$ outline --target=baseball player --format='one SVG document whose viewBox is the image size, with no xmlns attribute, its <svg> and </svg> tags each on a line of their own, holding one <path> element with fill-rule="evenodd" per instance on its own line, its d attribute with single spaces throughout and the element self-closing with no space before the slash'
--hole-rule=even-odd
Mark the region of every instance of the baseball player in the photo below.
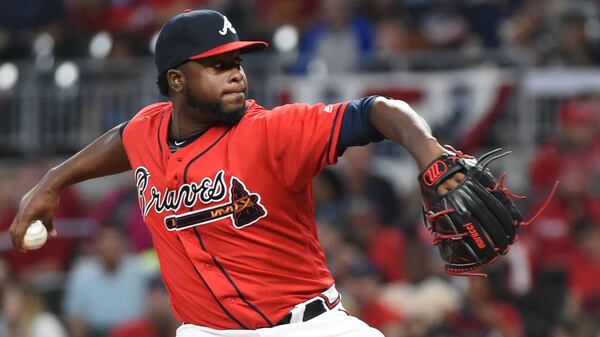
<svg viewBox="0 0 600 337">
<path fill-rule="evenodd" d="M 67 186 L 86 180 L 132 170 L 140 208 L 153 239 L 164 282 L 169 292 L 173 313 L 183 323 L 177 331 L 177 337 L 226 336 L 283 336 L 287 337 L 382 336 L 379 332 L 345 311 L 319 244 L 313 212 L 312 178 L 326 166 L 333 164 L 346 148 L 389 139 L 405 147 L 422 169 L 445 151 L 434 138 L 425 122 L 404 102 L 375 96 L 333 104 L 290 104 L 268 110 L 246 97 L 248 85 L 239 55 L 264 48 L 268 44 L 258 41 L 239 41 L 236 30 L 223 14 L 209 10 L 187 11 L 173 17 L 163 27 L 156 43 L 155 62 L 159 75 L 157 83 L 161 93 L 169 97 L 169 102 L 152 104 L 142 109 L 129 121 L 110 130 L 87 147 L 47 173 L 36 186 L 23 197 L 18 213 L 10 228 L 12 242 L 17 249 L 25 251 L 22 240 L 28 224 L 37 219 L 42 220 L 53 236 L 57 235 L 52 223 L 60 191 Z M 439 190 L 452 190 L 464 176 L 457 174 L 440 185 Z"/>
</svg>

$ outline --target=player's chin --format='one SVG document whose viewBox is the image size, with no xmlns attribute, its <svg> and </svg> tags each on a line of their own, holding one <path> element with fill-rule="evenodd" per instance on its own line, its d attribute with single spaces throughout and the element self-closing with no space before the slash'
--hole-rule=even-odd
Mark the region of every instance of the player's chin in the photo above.
<svg viewBox="0 0 600 337">
<path fill-rule="evenodd" d="M 245 98 L 241 102 L 237 101 L 230 102 L 226 101 L 222 101 L 221 110 L 221 117 L 220 119 L 224 122 L 229 125 L 234 125 L 241 120 L 245 113 Z"/>
<path fill-rule="evenodd" d="M 245 113 L 244 109 L 238 109 L 233 111 L 224 113 L 219 117 L 220 121 L 227 125 L 232 126 L 236 125 L 243 117 Z"/>
<path fill-rule="evenodd" d="M 234 111 L 239 109 L 244 106 L 246 98 L 246 97 L 245 93 L 241 92 L 236 92 L 238 93 L 228 93 L 223 95 L 221 101 L 223 107 L 225 111 Z"/>
</svg>

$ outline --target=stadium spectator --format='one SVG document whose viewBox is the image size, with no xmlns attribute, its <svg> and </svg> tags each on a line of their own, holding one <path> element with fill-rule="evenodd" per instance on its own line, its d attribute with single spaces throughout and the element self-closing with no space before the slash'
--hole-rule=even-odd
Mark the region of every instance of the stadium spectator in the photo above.
<svg viewBox="0 0 600 337">
<path fill-rule="evenodd" d="M 466 292 L 467 298 L 463 307 L 453 319 L 453 328 L 457 335 L 467 337 L 483 336 L 491 334 L 496 334 L 506 337 L 519 337 L 524 336 L 524 323 L 520 313 L 515 306 L 508 301 L 498 298 L 493 292 L 493 288 L 488 279 L 484 278 L 471 278 L 469 281 L 469 286 Z"/>
<path fill-rule="evenodd" d="M 299 56 L 295 69 L 297 73 L 306 73 L 314 69 L 324 67 L 327 72 L 335 73 L 365 69 L 368 65 L 373 52 L 374 31 L 372 26 L 363 18 L 355 14 L 352 4 L 344 0 L 323 0 L 319 11 L 320 20 L 306 30 L 302 37 L 299 49 Z"/>
<path fill-rule="evenodd" d="M 141 319 L 132 321 L 126 322 L 117 326 L 110 332 L 109 337 L 131 337 L 135 336 L 146 337 L 171 337 L 173 333 L 177 328 L 180 323 L 176 321 L 171 312 L 168 294 L 160 277 L 158 274 L 151 279 L 149 288 L 146 297 L 146 307 L 145 314 Z"/>
<path fill-rule="evenodd" d="M 373 160 L 372 145 L 347 149 L 343 160 L 344 164 L 339 170 L 345 189 L 344 201 L 346 206 L 341 217 L 344 224 L 348 239 L 363 249 L 369 259 L 377 268 L 383 280 L 387 282 L 401 280 L 404 276 L 404 264 L 405 236 L 398 224 L 400 216 L 401 201 L 389 180 L 374 173 L 372 168 Z"/>
<path fill-rule="evenodd" d="M 152 247 L 152 240 L 149 232 L 145 224 L 138 204 L 135 190 L 125 186 L 120 186 L 106 194 L 94 211 L 92 211 L 92 217 L 99 223 L 120 223 L 127 238 L 127 247 L 133 252 L 139 252 Z"/>
<path fill-rule="evenodd" d="M 14 216 L 15 198 L 13 194 L 14 186 L 13 182 L 16 178 L 15 176 L 15 172 L 10 165 L 6 165 L 2 164 L 4 165 L 0 165 L 0 222 L 0 226 L 4 231 L 10 225 L 11 219 Z M 7 247 L 3 247 L 6 249 Z"/>
<path fill-rule="evenodd" d="M 435 335 L 440 329 L 445 330 L 450 325 L 445 321 L 459 309 L 462 297 L 460 291 L 447 280 L 439 276 L 440 268 L 436 267 L 438 262 L 432 259 L 432 251 L 428 243 L 426 247 L 415 241 L 408 243 L 404 257 L 404 266 L 405 278 L 399 281 L 383 284 L 380 293 L 382 302 L 403 318 L 400 332 L 395 336 L 405 336 L 418 337 Z"/>
<path fill-rule="evenodd" d="M 373 166 L 375 159 L 373 152 L 374 146 L 366 146 L 351 148 L 347 149 L 344 155 L 344 166 L 340 168 L 340 175 L 344 183 L 346 191 L 346 197 L 351 203 L 354 198 L 358 204 L 362 198 L 366 199 L 367 203 L 375 207 L 376 216 L 375 220 L 381 224 L 388 225 L 396 225 L 401 215 L 400 199 L 393 186 L 388 179 L 375 173 Z"/>
<path fill-rule="evenodd" d="M 547 208 L 535 225 L 529 228 L 526 234 L 534 237 L 533 243 L 536 269 L 564 268 L 572 261 L 570 256 L 574 248 L 573 234 L 576 227 L 590 220 L 600 222 L 600 213 L 598 209 L 600 192 L 596 182 L 600 181 L 600 144 L 598 124 L 600 112 L 590 99 L 564 102 L 557 111 L 560 127 L 557 135 L 548 140 L 532 161 L 530 167 L 530 178 L 535 195 L 544 196 L 555 180 L 562 180 L 556 197 L 551 200 Z M 538 204 L 534 204 L 532 208 L 537 210 Z"/>
<path fill-rule="evenodd" d="M 145 305 L 144 300 L 148 283 L 147 276 L 137 258 L 128 254 L 124 235 L 119 227 L 108 224 L 101 227 L 95 241 L 95 255 L 83 259 L 76 264 L 70 273 L 65 289 L 64 310 L 72 337 L 106 337 L 111 328 L 119 324 L 142 317 Z"/>
<path fill-rule="evenodd" d="M 62 324 L 56 316 L 45 309 L 43 299 L 30 287 L 13 283 L 8 283 L 2 289 L 2 311 L 9 333 L 2 336 L 21 337 L 68 337 L 66 331 Z"/>
<path fill-rule="evenodd" d="M 589 222 L 582 228 L 580 228 L 576 234 L 576 249 L 569 267 L 569 294 L 571 297 L 571 304 L 575 313 L 584 312 L 600 321 L 600 281 L 600 246 L 600 223 Z"/>
<path fill-rule="evenodd" d="M 340 286 L 345 296 L 348 296 L 349 310 L 359 316 L 367 324 L 380 330 L 387 336 L 393 336 L 388 333 L 400 331 L 403 320 L 403 316 L 383 301 L 381 290 L 382 290 L 382 280 L 376 268 L 367 260 L 356 259 L 349 267 L 348 276 Z"/>
<path fill-rule="evenodd" d="M 8 264 L 4 258 L 0 258 L 0 294 L 3 294 L 8 286 L 10 281 L 10 270 Z M 8 324 L 5 310 L 0 310 L 0 336 L 9 336 L 8 328 Z M 0 296 L 0 300 L 3 300 L 4 296 Z M 0 186 L 2 186 L 1 181 Z"/>
<path fill-rule="evenodd" d="M 467 47 L 474 42 L 465 17 L 462 16 L 454 6 L 442 6 L 433 8 L 425 13 L 420 20 L 421 24 L 421 29 L 423 33 L 428 40 L 433 49 L 459 50 Z"/>
<path fill-rule="evenodd" d="M 344 182 L 340 178 L 336 171 L 326 168 L 318 175 L 313 179 L 315 214 L 317 221 L 329 223 L 334 222 L 342 216 L 344 202 L 345 190 Z"/>
<path fill-rule="evenodd" d="M 573 171 L 581 173 L 588 181 L 592 181 L 593 175 L 600 171 L 600 134 L 599 130 L 600 114 L 600 108 L 593 97 L 582 99 L 565 101 L 560 105 L 557 113 L 558 125 L 557 133 L 547 140 L 545 145 L 540 149 L 531 164 L 531 180 L 536 191 L 541 192 L 549 187 L 556 178 L 564 174 L 563 171 Z"/>
<path fill-rule="evenodd" d="M 409 25 L 411 23 L 397 19 L 387 19 L 378 22 L 376 29 L 377 30 L 375 44 L 377 48 L 377 53 L 379 57 L 393 57 L 406 52 L 423 51 L 431 47 L 425 37 L 417 30 Z"/>
<path fill-rule="evenodd" d="M 50 239 L 42 248 L 23 254 L 13 249 L 3 251 L 2 255 L 9 263 L 13 275 L 35 287 L 44 297 L 49 310 L 56 313 L 60 312 L 60 299 L 62 295 L 63 282 L 77 248 L 78 240 L 67 235 Z M 35 180 L 39 179 L 46 170 L 48 163 L 44 161 L 32 164 L 15 164 L 10 166 L 10 171 L 4 173 L 0 179 L 0 190 L 4 190 L 4 193 L 0 191 L 0 201 L 4 201 L 0 207 L 0 231 L 7 231 L 11 223 L 10 217 L 14 216 L 19 201 L 18 196 L 33 186 Z M 74 189 L 70 188 L 64 190 L 61 194 L 62 203 L 58 207 L 56 214 L 55 223 L 61 228 L 59 224 L 64 221 L 83 219 L 86 215 L 86 208 L 81 198 Z"/>
<path fill-rule="evenodd" d="M 51 33 L 55 39 L 60 37 L 63 32 L 64 28 L 65 10 L 64 1 L 60 0 L 24 0 L 22 1 L 11 1 L 3 2 L 3 6 L 0 12 L 0 57 L 4 60 L 18 58 L 29 58 L 31 55 L 33 39 L 40 33 L 44 31 Z"/>
</svg>

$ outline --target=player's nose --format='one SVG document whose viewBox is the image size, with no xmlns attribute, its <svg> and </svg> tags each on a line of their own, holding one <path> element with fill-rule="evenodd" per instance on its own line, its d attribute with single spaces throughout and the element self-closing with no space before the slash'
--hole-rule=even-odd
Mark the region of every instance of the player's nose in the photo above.
<svg viewBox="0 0 600 337">
<path fill-rule="evenodd" d="M 235 67 L 231 69 L 231 70 L 229 78 L 229 82 L 232 83 L 238 84 L 243 82 L 243 70 L 240 68 Z"/>
</svg>

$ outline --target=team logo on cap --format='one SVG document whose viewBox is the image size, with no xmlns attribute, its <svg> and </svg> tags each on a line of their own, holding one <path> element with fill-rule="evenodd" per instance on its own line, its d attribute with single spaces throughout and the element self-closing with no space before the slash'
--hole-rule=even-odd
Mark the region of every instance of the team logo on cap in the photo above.
<svg viewBox="0 0 600 337">
<path fill-rule="evenodd" d="M 236 30 L 227 18 L 226 16 L 223 16 L 224 21 L 223 26 L 223 27 L 220 31 L 219 29 L 219 34 L 224 36 L 225 35 L 227 34 L 227 30 L 231 31 L 234 34 L 236 34 Z"/>
</svg>

